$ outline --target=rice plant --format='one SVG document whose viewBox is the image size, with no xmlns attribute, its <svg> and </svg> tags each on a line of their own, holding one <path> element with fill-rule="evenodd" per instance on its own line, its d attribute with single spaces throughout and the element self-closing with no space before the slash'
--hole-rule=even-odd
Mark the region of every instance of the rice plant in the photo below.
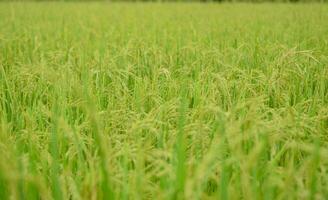
<svg viewBox="0 0 328 200">
<path fill-rule="evenodd" d="M 84 3 L 73 2 L 13 3 L 0 3 L 0 199 L 209 199 L 328 199 L 328 6 L 324 4 L 264 4 L 138 3 L 108 3 L 104 2 Z"/>
</svg>

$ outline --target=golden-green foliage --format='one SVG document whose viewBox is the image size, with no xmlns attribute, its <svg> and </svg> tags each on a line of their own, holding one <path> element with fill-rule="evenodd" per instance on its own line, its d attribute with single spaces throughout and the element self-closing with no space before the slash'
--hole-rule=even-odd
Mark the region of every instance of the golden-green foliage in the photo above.
<svg viewBox="0 0 328 200">
<path fill-rule="evenodd" d="M 317 4 L 291 5 L 283 4 L 142 4 L 74 3 L 1 3 L 0 8 L 0 199 L 251 199 L 327 199 L 328 192 L 328 6 Z"/>
</svg>

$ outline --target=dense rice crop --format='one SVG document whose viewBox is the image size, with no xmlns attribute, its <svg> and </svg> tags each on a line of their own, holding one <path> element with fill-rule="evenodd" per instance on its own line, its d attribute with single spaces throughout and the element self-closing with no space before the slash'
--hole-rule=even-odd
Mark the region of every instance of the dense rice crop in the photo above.
<svg viewBox="0 0 328 200">
<path fill-rule="evenodd" d="M 224 199 L 328 199 L 328 6 L 320 4 L 176 4 L 40 3 L 0 3 L 0 199 Z"/>
</svg>

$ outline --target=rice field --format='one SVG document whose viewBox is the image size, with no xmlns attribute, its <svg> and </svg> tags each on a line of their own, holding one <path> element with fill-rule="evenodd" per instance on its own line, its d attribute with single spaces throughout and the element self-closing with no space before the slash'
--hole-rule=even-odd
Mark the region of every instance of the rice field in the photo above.
<svg viewBox="0 0 328 200">
<path fill-rule="evenodd" d="M 267 3 L 257 4 L 235 3 L 162 3 L 48 2 L 38 3 L 28 2 L 2 3 L 0 5 L 0 199 L 77 199 L 259 199 L 301 199 L 320 200 L 328 199 L 328 4 L 291 4 Z"/>
</svg>

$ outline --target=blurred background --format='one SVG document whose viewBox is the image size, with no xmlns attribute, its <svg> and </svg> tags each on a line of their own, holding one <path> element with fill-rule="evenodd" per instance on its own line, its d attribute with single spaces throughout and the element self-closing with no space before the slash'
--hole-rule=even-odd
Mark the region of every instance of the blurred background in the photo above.
<svg viewBox="0 0 328 200">
<path fill-rule="evenodd" d="M 282 3 L 305 3 L 324 2 L 328 2 L 328 0 L 0 0 L 0 2 L 27 2 L 31 1 L 36 2 L 58 2 L 56 1 L 65 2 L 202 2 L 206 3 L 211 2 L 219 3 L 224 2 L 233 2 L 231 3 L 238 2 L 257 3 L 269 2 Z"/>
</svg>

